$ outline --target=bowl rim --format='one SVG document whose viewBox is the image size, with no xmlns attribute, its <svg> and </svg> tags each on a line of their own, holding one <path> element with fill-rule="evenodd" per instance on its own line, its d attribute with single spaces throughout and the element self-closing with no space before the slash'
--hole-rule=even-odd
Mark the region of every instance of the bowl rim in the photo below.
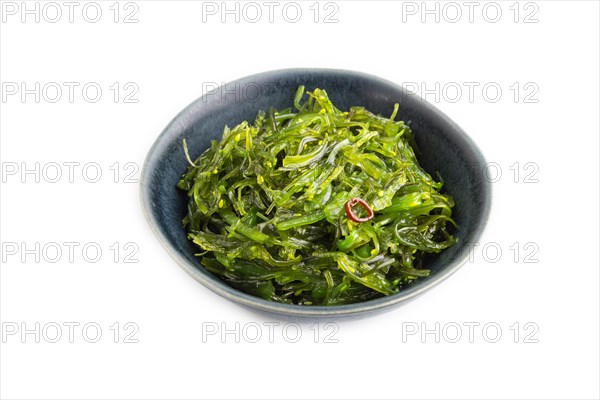
<svg viewBox="0 0 600 400">
<path fill-rule="evenodd" d="M 287 68 L 268 71 L 243 77 L 224 84 L 194 100 L 174 117 L 161 132 L 149 149 L 143 164 L 139 184 L 139 195 L 144 216 L 151 229 L 167 252 L 186 273 L 212 291 L 229 300 L 263 311 L 285 316 L 308 317 L 338 317 L 363 314 L 391 308 L 414 298 L 428 291 L 452 275 L 466 263 L 468 256 L 466 252 L 450 263 L 441 271 L 416 285 L 400 291 L 392 295 L 357 303 L 333 306 L 312 306 L 280 303 L 267 300 L 244 293 L 232 287 L 217 277 L 209 277 L 209 271 L 201 271 L 196 265 L 192 265 L 184 256 L 171 245 L 167 237 L 160 227 L 154 215 L 150 193 L 150 171 L 159 159 L 160 149 L 168 146 L 168 135 L 172 130 L 181 128 L 183 121 L 189 113 L 208 103 L 209 98 L 228 86 L 253 80 L 264 80 L 270 76 L 289 76 L 307 74 L 340 74 L 377 82 L 407 94 L 406 89 L 391 81 L 367 73 L 344 69 L 316 68 Z M 475 142 L 452 120 L 432 104 L 422 99 L 423 107 L 428 108 L 431 113 L 454 131 L 466 144 L 477 159 L 485 166 L 485 158 Z M 490 182 L 484 179 L 482 183 L 481 219 L 474 225 L 471 236 L 477 240 L 482 234 L 487 224 L 490 212 L 492 195 Z"/>
</svg>

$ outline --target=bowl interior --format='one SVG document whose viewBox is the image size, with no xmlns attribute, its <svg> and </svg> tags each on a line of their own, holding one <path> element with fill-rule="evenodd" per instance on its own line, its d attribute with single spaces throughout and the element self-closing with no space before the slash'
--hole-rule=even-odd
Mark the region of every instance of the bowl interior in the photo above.
<svg viewBox="0 0 600 400">
<path fill-rule="evenodd" d="M 399 302 L 427 289 L 458 268 L 466 256 L 466 244 L 476 241 L 486 223 L 490 204 L 490 187 L 483 175 L 484 158 L 474 144 L 455 123 L 422 99 L 405 91 L 401 87 L 376 77 L 350 71 L 328 70 L 297 69 L 270 72 L 245 78 L 229 83 L 197 100 L 185 109 L 167 126 L 150 151 L 145 163 L 141 182 L 142 202 L 150 224 L 167 249 L 190 274 L 220 294 L 269 311 L 292 313 L 299 309 L 313 308 L 314 314 L 365 312 L 366 308 L 359 305 L 369 303 L 368 309 L 386 307 Z M 259 110 L 278 109 L 292 106 L 294 95 L 299 85 L 304 85 L 308 91 L 318 87 L 326 90 L 334 104 L 340 109 L 345 110 L 352 106 L 360 105 L 375 113 L 390 116 L 395 103 L 401 103 L 397 119 L 409 122 L 420 151 L 418 158 L 424 169 L 437 179 L 438 171 L 445 182 L 444 190 L 456 200 L 453 217 L 459 225 L 456 235 L 459 239 L 459 243 L 428 259 L 428 267 L 432 272 L 431 276 L 416 281 L 410 288 L 388 297 L 354 305 L 330 307 L 293 306 L 273 303 L 238 292 L 205 270 L 194 255 L 197 250 L 187 239 L 180 220 L 186 215 L 187 201 L 186 194 L 175 187 L 188 165 L 183 152 L 182 141 L 185 137 L 192 158 L 196 158 L 210 146 L 211 140 L 220 140 L 225 125 L 232 127 L 245 120 L 252 122 Z M 304 310 L 298 313 L 312 313 Z"/>
</svg>

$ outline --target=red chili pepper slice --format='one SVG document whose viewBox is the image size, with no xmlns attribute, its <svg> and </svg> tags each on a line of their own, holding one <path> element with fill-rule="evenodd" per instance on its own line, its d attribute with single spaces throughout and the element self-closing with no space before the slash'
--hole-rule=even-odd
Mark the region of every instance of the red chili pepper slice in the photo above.
<svg viewBox="0 0 600 400">
<path fill-rule="evenodd" d="M 349 219 L 353 221 L 358 223 L 360 222 L 364 222 L 368 221 L 374 217 L 374 212 L 364 200 L 360 198 L 353 198 L 345 203 L 345 212 Z M 356 205 L 360 205 L 368 213 L 367 217 L 362 218 L 357 216 L 352 209 Z"/>
</svg>

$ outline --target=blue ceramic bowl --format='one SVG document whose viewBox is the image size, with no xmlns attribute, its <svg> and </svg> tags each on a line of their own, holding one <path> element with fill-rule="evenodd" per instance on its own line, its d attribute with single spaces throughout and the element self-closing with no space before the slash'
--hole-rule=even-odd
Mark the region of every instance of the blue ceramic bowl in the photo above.
<svg viewBox="0 0 600 400">
<path fill-rule="evenodd" d="M 142 207 L 149 224 L 161 243 L 177 263 L 195 279 L 219 295 L 247 306 L 288 316 L 327 317 L 360 314 L 386 309 L 406 301 L 427 291 L 451 275 L 466 261 L 468 254 L 465 248 L 467 244 L 477 241 L 487 221 L 491 202 L 491 189 L 483 174 L 482 168 L 473 168 L 474 165 L 485 166 L 485 160 L 473 141 L 463 132 L 459 126 L 430 104 L 404 90 L 398 85 L 371 75 L 351 71 L 322 69 L 288 69 L 268 72 L 243 78 L 225 85 L 203 96 L 188 106 L 165 128 L 148 153 L 143 169 L 140 186 Z M 459 225 L 457 232 L 458 244 L 429 259 L 427 267 L 433 272 L 429 277 L 415 281 L 412 285 L 396 294 L 360 303 L 338 306 L 305 306 L 276 303 L 261 299 L 236 290 L 203 268 L 194 254 L 197 250 L 187 238 L 181 222 L 186 213 L 187 205 L 186 195 L 175 186 L 188 166 L 181 146 L 184 137 L 193 159 L 209 147 L 211 140 L 220 140 L 224 125 L 232 127 L 245 120 L 253 121 L 258 110 L 291 107 L 295 92 L 299 85 L 305 85 L 307 91 L 318 87 L 326 90 L 338 108 L 347 109 L 354 105 L 360 105 L 375 113 L 389 116 L 395 103 L 401 103 L 397 119 L 409 122 L 421 152 L 419 159 L 422 166 L 433 175 L 438 170 L 445 182 L 445 190 L 456 200 L 453 217 Z"/>
</svg>

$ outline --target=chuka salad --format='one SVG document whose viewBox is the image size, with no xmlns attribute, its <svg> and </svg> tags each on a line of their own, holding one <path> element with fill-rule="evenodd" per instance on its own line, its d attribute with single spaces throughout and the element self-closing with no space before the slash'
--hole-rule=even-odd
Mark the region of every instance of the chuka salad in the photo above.
<svg viewBox="0 0 600 400">
<path fill-rule="evenodd" d="M 422 266 L 426 253 L 438 253 L 458 241 L 451 233 L 456 225 L 451 217 L 454 201 L 447 195 L 440 193 L 442 186 L 420 167 L 415 155 L 415 145 L 410 127 L 404 122 L 395 120 L 399 107 L 397 103 L 389 118 L 375 115 L 361 106 L 342 112 L 332 104 L 325 90 L 317 89 L 307 94 L 301 85 L 294 98 L 294 108 L 259 113 L 253 123 L 243 122 L 232 129 L 225 127 L 221 141 L 213 141 L 210 148 L 193 162 L 184 141 L 184 151 L 190 165 L 177 186 L 187 192 L 189 199 L 188 212 L 183 221 L 188 237 L 199 249 L 197 255 L 204 268 L 220 277 L 232 287 L 267 300 L 304 305 L 339 305 L 359 302 L 395 293 L 413 281 L 430 273 Z"/>
</svg>

